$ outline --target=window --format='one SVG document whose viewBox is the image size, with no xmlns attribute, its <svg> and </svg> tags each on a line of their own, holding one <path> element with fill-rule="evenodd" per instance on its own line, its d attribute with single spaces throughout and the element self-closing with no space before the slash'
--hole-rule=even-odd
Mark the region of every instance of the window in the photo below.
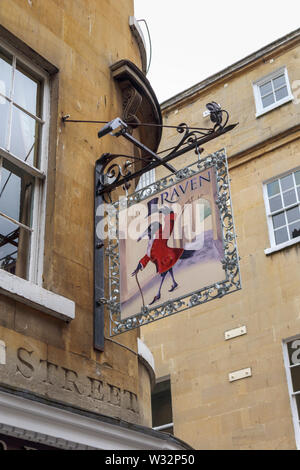
<svg viewBox="0 0 300 470">
<path fill-rule="evenodd" d="M 41 241 L 44 221 L 45 181 L 48 123 L 48 78 L 46 73 L 31 63 L 19 53 L 11 48 L 0 43 L 0 268 L 11 273 L 38 284 L 41 278 L 40 259 L 42 255 Z"/>
<path fill-rule="evenodd" d="M 0 39 L 0 284 L 1 292 L 20 302 L 24 303 L 50 315 L 69 321 L 75 318 L 75 302 L 62 296 L 42 288 L 46 195 L 46 179 L 50 106 L 50 77 L 53 82 L 58 69 L 36 53 L 17 38 L 5 30 L 5 37 L 9 39 L 9 45 Z M 27 60 L 27 53 L 34 59 Z M 13 48 L 10 44 L 14 44 L 18 49 Z M 41 68 L 35 64 L 43 64 Z M 0 26 L 0 36 L 2 31 Z"/>
<path fill-rule="evenodd" d="M 284 67 L 260 79 L 253 83 L 256 106 L 257 111 L 256 116 L 257 117 L 293 99 L 290 87 L 287 73 L 287 69 Z"/>
<path fill-rule="evenodd" d="M 172 411 L 171 388 L 170 379 L 162 379 L 157 382 L 152 393 L 151 401 L 152 405 L 152 425 L 153 429 L 173 434 L 173 420 Z"/>
<path fill-rule="evenodd" d="M 155 182 L 155 168 L 153 168 L 153 169 L 149 171 L 144 173 L 140 178 L 138 184 L 136 188 L 136 192 L 137 191 Z"/>
<path fill-rule="evenodd" d="M 264 192 L 270 240 L 271 248 L 281 249 L 294 243 L 300 240 L 300 169 L 294 171 L 272 180 L 264 185 Z"/>
<path fill-rule="evenodd" d="M 299 336 L 285 341 L 283 345 L 284 347 L 284 356 L 289 392 L 294 426 L 297 446 L 300 450 L 300 334 Z"/>
</svg>

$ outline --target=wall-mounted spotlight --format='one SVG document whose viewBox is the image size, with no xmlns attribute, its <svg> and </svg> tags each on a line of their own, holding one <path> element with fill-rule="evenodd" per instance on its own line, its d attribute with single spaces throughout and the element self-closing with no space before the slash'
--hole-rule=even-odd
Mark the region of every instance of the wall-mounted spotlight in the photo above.
<svg viewBox="0 0 300 470">
<path fill-rule="evenodd" d="M 111 135 L 116 136 L 120 135 L 121 132 L 128 129 L 128 126 L 118 117 L 106 124 L 103 128 L 99 130 L 98 134 L 98 138 L 100 138 L 110 133 Z M 119 128 L 120 128 L 120 130 L 116 132 L 112 132 Z"/>
</svg>

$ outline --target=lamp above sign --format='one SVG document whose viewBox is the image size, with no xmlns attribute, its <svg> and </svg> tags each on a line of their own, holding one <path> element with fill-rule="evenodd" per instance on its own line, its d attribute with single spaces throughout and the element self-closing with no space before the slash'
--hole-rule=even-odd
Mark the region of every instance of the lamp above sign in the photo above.
<svg viewBox="0 0 300 470">
<path fill-rule="evenodd" d="M 191 308 L 217 298 L 241 288 L 239 265 L 234 229 L 226 154 L 224 150 L 220 150 L 138 191 L 111 204 L 105 204 L 105 211 L 99 219 L 96 228 L 96 237 L 104 243 L 104 261 L 108 270 L 108 295 L 95 299 L 99 305 L 106 306 L 110 315 L 110 335 L 113 336 Z"/>
</svg>

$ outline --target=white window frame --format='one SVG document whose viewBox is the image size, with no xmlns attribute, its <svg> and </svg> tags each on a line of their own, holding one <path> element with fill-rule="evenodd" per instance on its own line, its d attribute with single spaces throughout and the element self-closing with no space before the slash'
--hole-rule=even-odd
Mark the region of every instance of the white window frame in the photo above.
<svg viewBox="0 0 300 470">
<path fill-rule="evenodd" d="M 298 340 L 300 343 L 300 334 L 286 339 L 282 342 L 284 362 L 287 380 L 291 409 L 294 428 L 296 445 L 298 450 L 300 450 L 300 417 L 298 413 L 297 407 L 296 400 L 295 396 L 300 394 L 300 392 L 294 392 L 293 388 L 291 375 L 290 371 L 291 367 L 296 367 L 294 366 L 300 367 L 300 365 L 291 365 L 289 360 L 287 343 Z"/>
<path fill-rule="evenodd" d="M 276 108 L 280 106 L 293 100 L 294 99 L 292 93 L 288 76 L 287 68 L 284 66 L 253 82 L 253 89 L 256 107 L 256 118 L 263 115 Z M 263 107 L 262 102 L 260 90 L 260 86 L 261 86 L 270 81 L 275 79 L 284 73 L 287 88 L 288 92 L 288 95 L 282 99 L 274 102 L 274 103 L 266 107 Z"/>
<path fill-rule="evenodd" d="M 285 172 L 281 174 L 271 178 L 263 182 L 263 194 L 264 200 L 267 219 L 268 231 L 269 235 L 270 247 L 265 249 L 264 252 L 267 256 L 272 253 L 278 251 L 296 244 L 300 242 L 300 236 L 291 240 L 289 240 L 280 244 L 276 244 L 275 240 L 272 216 L 275 214 L 270 212 L 269 203 L 269 199 L 267 191 L 267 185 L 272 182 L 300 170 L 300 166 Z M 297 203 L 283 208 L 279 210 L 279 212 L 286 211 L 290 207 L 292 208 Z"/>
<path fill-rule="evenodd" d="M 43 278 L 44 245 L 46 214 L 46 200 L 49 134 L 50 116 L 50 81 L 48 73 L 28 59 L 23 53 L 16 49 L 5 41 L 0 40 L 0 47 L 14 57 L 14 64 L 16 60 L 32 72 L 32 74 L 42 81 L 43 87 L 41 101 L 42 116 L 36 120 L 42 124 L 39 137 L 39 168 L 32 166 L 7 150 L 0 146 L 0 159 L 4 158 L 33 176 L 35 180 L 33 198 L 32 237 L 31 235 L 28 275 L 28 280 L 23 279 L 0 268 L 0 293 L 6 295 L 51 315 L 62 319 L 68 321 L 75 318 L 75 303 L 71 300 L 47 290 L 42 287 Z M 33 117 L 28 111 L 25 113 Z M 0 97 L 5 96 L 0 93 Z"/>
<path fill-rule="evenodd" d="M 36 168 L 25 162 L 5 149 L 0 146 L 0 156 L 20 167 L 27 173 L 31 174 L 35 179 L 33 199 L 33 207 L 32 234 L 30 248 L 28 280 L 38 285 L 42 285 L 43 260 L 45 215 L 46 209 L 46 183 L 48 160 L 49 124 L 50 118 L 50 96 L 49 77 L 47 73 L 25 58 L 23 54 L 1 41 L 0 44 L 3 49 L 13 56 L 13 70 L 15 70 L 16 60 L 32 72 L 32 75 L 41 80 L 43 85 L 41 104 L 42 114 L 41 118 L 36 120 L 42 125 L 40 129 L 39 140 L 39 168 Z M 30 112 L 23 110 L 25 114 L 32 116 Z M 5 98 L 10 103 L 14 100 Z"/>
</svg>

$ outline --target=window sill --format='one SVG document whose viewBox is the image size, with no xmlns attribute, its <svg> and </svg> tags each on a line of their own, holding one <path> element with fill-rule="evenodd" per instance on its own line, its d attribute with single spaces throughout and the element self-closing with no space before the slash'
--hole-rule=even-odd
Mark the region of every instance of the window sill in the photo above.
<svg viewBox="0 0 300 470">
<path fill-rule="evenodd" d="M 292 101 L 295 98 L 291 95 L 289 95 L 281 101 L 279 102 L 277 102 L 267 108 L 264 109 L 257 112 L 255 116 L 257 118 L 264 115 L 273 110 L 278 108 L 283 105 Z"/>
<path fill-rule="evenodd" d="M 300 242 L 300 237 L 298 237 L 293 240 L 290 240 L 286 242 L 276 246 L 268 248 L 264 250 L 265 255 L 269 255 L 273 253 L 281 250 L 294 245 Z"/>
<path fill-rule="evenodd" d="M 69 321 L 75 318 L 75 302 L 71 300 L 47 290 L 29 281 L 25 280 L 7 272 L 0 268 L 0 293 L 10 297 L 17 301 L 25 304 L 52 316 L 59 318 L 65 321 Z"/>
</svg>

